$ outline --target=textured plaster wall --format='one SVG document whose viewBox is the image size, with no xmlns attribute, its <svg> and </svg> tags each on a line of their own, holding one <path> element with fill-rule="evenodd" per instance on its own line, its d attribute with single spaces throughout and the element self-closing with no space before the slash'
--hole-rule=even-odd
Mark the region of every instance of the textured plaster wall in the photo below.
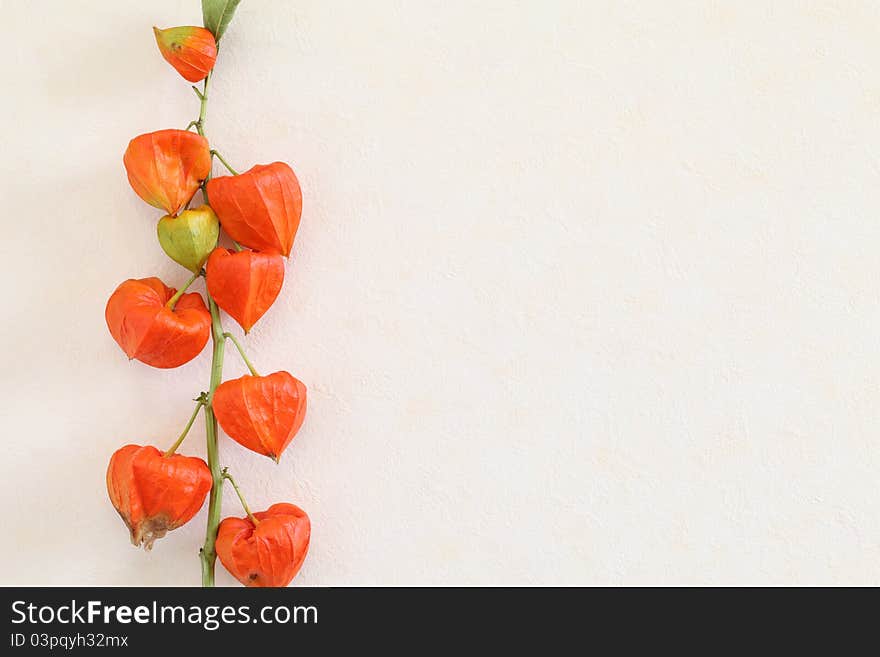
<svg viewBox="0 0 880 657">
<path fill-rule="evenodd" d="M 310 386 L 308 421 L 278 467 L 222 438 L 222 455 L 257 508 L 282 499 L 302 505 L 313 519 L 313 545 L 299 584 L 538 584 L 880 583 L 880 304 L 880 75 L 880 4 L 872 2 L 326 1 L 244 1 L 224 43 L 210 100 L 208 131 L 215 145 L 238 167 L 284 158 L 295 167 L 305 191 L 305 212 L 281 299 L 245 341 L 259 369 L 287 368 Z M 179 285 L 187 275 L 163 256 L 155 240 L 156 212 L 138 200 L 126 184 L 120 157 L 131 136 L 155 129 L 185 125 L 197 112 L 196 97 L 159 56 L 149 27 L 198 23 L 198 1 L 1 1 L 0 49 L 3 85 L 0 177 L 3 285 L 0 484 L 3 502 L 0 583 L 197 585 L 204 512 L 146 554 L 133 548 L 105 493 L 104 472 L 110 452 L 127 441 L 170 444 L 208 380 L 209 353 L 174 372 L 126 361 L 103 325 L 104 303 L 120 280 L 154 274 Z M 201 420 L 183 451 L 204 454 Z M 240 513 L 231 490 L 225 491 L 225 512 Z M 245 372 L 230 351 L 227 376 Z"/>
</svg>

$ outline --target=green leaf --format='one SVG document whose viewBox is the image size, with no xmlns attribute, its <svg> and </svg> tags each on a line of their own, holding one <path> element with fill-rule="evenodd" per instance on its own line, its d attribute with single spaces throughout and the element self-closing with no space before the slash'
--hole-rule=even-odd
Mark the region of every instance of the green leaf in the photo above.
<svg viewBox="0 0 880 657">
<path fill-rule="evenodd" d="M 241 0 L 202 0 L 203 18 L 204 26 L 214 34 L 216 40 L 219 42 L 222 36 L 226 30 L 240 1 Z"/>
</svg>

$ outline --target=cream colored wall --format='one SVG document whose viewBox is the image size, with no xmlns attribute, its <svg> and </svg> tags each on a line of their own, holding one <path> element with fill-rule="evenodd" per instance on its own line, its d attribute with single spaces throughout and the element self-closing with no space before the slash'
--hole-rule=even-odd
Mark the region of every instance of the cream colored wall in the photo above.
<svg viewBox="0 0 880 657">
<path fill-rule="evenodd" d="M 223 438 L 222 455 L 257 508 L 285 499 L 305 507 L 314 522 L 312 550 L 298 584 L 441 584 L 880 583 L 880 450 L 880 303 L 880 158 L 880 5 L 871 2 L 327 1 L 244 1 L 222 46 L 206 127 L 214 145 L 240 168 L 281 158 L 293 164 L 305 190 L 305 211 L 281 299 L 245 341 L 259 369 L 288 369 L 307 383 L 311 397 L 306 425 L 278 467 Z M 197 98 L 158 55 L 150 27 L 199 22 L 197 0 L 4 2 L 0 58 L 4 91 L 0 164 L 3 285 L 0 482 L 3 504 L 0 582 L 7 584 L 196 584 L 204 513 L 145 555 L 128 545 L 126 531 L 105 497 L 104 472 L 110 452 L 127 441 L 170 444 L 208 380 L 209 352 L 177 371 L 160 371 L 127 361 L 103 325 L 104 303 L 121 279 L 154 275 L 179 285 L 187 275 L 164 257 L 154 238 L 156 215 L 127 186 L 120 158 L 129 139 L 140 132 L 185 125 L 197 112 Z M 201 421 L 184 451 L 203 454 Z M 231 352 L 226 373 L 236 377 L 245 369 Z M 225 512 L 240 512 L 230 489 Z"/>
</svg>

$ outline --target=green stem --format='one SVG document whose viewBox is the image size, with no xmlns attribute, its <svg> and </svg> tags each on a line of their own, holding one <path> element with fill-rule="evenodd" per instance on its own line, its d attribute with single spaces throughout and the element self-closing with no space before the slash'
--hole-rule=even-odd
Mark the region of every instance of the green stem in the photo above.
<svg viewBox="0 0 880 657">
<path fill-rule="evenodd" d="M 204 81 L 204 88 L 203 92 L 199 92 L 195 86 L 193 87 L 200 99 L 200 107 L 199 118 L 193 123 L 201 136 L 205 136 L 204 127 L 207 108 L 208 94 L 208 86 L 214 70 L 209 72 Z M 207 188 L 207 183 L 212 176 L 210 171 L 201 185 L 201 189 L 203 194 L 205 204 L 209 204 Z"/>
<path fill-rule="evenodd" d="M 218 308 L 212 297 L 208 294 L 209 305 L 212 321 L 213 354 L 209 390 L 205 406 L 207 459 L 213 482 L 209 500 L 205 541 L 200 553 L 202 565 L 202 585 L 206 587 L 214 587 L 214 570 L 216 559 L 215 541 L 220 521 L 223 477 L 219 465 L 218 428 L 217 421 L 212 408 L 213 395 L 222 378 L 225 341 Z"/>
<path fill-rule="evenodd" d="M 251 512 L 248 505 L 239 488 L 232 476 L 228 474 L 228 468 L 223 468 L 222 477 L 228 480 L 232 485 L 246 514 L 253 524 L 257 526 L 260 522 Z"/>
<path fill-rule="evenodd" d="M 200 397 L 191 417 L 185 427 L 182 433 L 176 441 L 163 455 L 166 457 L 173 455 L 176 451 L 187 435 L 200 410 L 205 403 L 204 397 Z"/>
<path fill-rule="evenodd" d="M 224 158 L 219 152 L 215 150 L 210 150 L 211 155 L 217 157 L 228 171 L 234 175 L 238 175 L 238 172 L 230 166 Z"/>
<path fill-rule="evenodd" d="M 213 587 L 216 558 L 215 542 L 220 521 L 222 498 L 222 488 L 223 480 L 219 464 L 218 425 L 211 405 L 216 388 L 221 383 L 225 344 L 219 310 L 210 293 L 206 291 L 212 322 L 212 332 L 213 350 L 209 390 L 204 407 L 206 426 L 206 448 L 208 465 L 211 472 L 213 483 L 210 493 L 205 541 L 200 553 L 203 587 Z M 208 97 L 208 88 L 212 73 L 209 73 L 204 82 L 203 91 L 197 92 L 200 99 L 200 111 L 196 126 L 198 133 L 203 137 Z M 207 193 L 203 184 L 203 190 L 207 203 Z"/>
<path fill-rule="evenodd" d="M 235 337 L 230 333 L 227 332 L 222 335 L 233 342 L 243 360 L 253 376 L 258 377 L 259 375 L 251 363 L 244 351 L 241 345 Z"/>
<path fill-rule="evenodd" d="M 200 276 L 201 272 L 196 272 L 186 283 L 186 284 L 171 297 L 166 304 L 166 306 L 168 309 L 173 311 L 177 302 L 180 298 L 197 278 Z"/>
<path fill-rule="evenodd" d="M 206 116 L 208 96 L 208 90 L 209 84 L 213 71 L 210 71 L 204 81 L 203 90 L 200 92 L 197 87 L 193 86 L 193 88 L 200 100 L 200 109 L 199 116 L 195 124 L 196 129 L 200 135 L 204 136 L 204 128 Z"/>
</svg>

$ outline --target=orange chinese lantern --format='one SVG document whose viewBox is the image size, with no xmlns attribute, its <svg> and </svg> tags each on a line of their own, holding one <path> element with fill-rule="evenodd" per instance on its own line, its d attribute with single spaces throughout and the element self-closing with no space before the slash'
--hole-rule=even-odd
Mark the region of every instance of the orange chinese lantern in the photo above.
<svg viewBox="0 0 880 657">
<path fill-rule="evenodd" d="M 138 136 L 130 142 L 123 159 L 129 182 L 134 190 L 145 202 L 172 215 L 177 215 L 190 201 L 211 170 L 211 157 L 207 139 L 197 134 L 179 129 L 167 129 Z"/>
<path fill-rule="evenodd" d="M 283 587 L 288 585 L 299 571 L 308 551 L 310 536 L 310 522 L 306 513 L 296 505 L 278 502 L 265 511 L 253 514 L 254 521 L 250 516 L 242 518 L 228 517 L 220 523 L 215 546 L 217 554 L 225 568 L 241 583 L 249 587 Z"/>
<path fill-rule="evenodd" d="M 112 336 L 130 359 L 135 359 L 157 368 L 173 368 L 188 362 L 200 353 L 209 339 L 211 326 L 211 316 L 200 295 L 195 293 L 181 294 L 171 309 L 169 305 L 176 293 L 175 289 L 169 288 L 158 278 L 152 277 L 143 279 L 129 279 L 118 286 L 109 299 L 105 311 L 105 319 Z"/>
<path fill-rule="evenodd" d="M 256 165 L 247 172 L 237 175 L 212 178 L 206 185 L 209 203 L 218 216 L 223 227 L 232 239 L 247 247 L 260 251 L 273 251 L 289 256 L 300 221 L 302 209 L 302 196 L 299 182 L 290 166 L 280 161 L 267 165 Z"/>
<path fill-rule="evenodd" d="M 247 333 L 271 306 L 280 292 L 284 278 L 284 262 L 282 256 L 276 253 L 267 253 L 248 251 L 235 252 L 224 248 L 217 248 L 210 255 L 206 264 L 206 282 L 208 291 L 219 307 L 235 319 Z"/>
<path fill-rule="evenodd" d="M 115 452 L 110 460 L 106 476 L 108 492 L 112 503 L 129 529 L 132 544 L 150 550 L 155 540 L 161 538 L 168 532 L 186 523 L 198 512 L 212 486 L 212 478 L 209 468 L 202 459 L 175 454 L 166 456 L 153 446 L 126 445 Z"/>
<path fill-rule="evenodd" d="M 153 28 L 159 49 L 164 59 L 169 63 L 189 82 L 198 82 L 204 79 L 214 66 L 217 55 L 217 48 L 214 36 L 210 31 L 202 27 L 183 26 L 165 29 Z"/>
<path fill-rule="evenodd" d="M 225 432 L 237 442 L 247 448 L 278 461 L 282 453 L 291 442 L 303 423 L 306 411 L 306 386 L 284 370 L 265 376 L 246 375 L 220 384 L 214 394 L 212 406 L 218 421 Z"/>
</svg>

